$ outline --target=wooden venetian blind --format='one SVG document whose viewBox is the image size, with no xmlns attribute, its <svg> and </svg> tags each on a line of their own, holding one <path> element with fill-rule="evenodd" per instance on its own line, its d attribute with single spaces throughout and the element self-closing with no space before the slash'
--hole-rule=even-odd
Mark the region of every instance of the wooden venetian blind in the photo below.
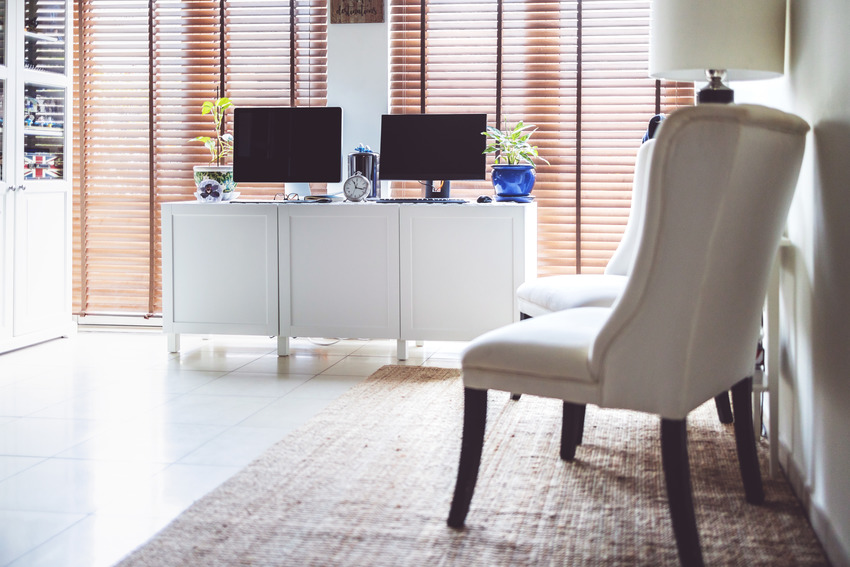
<svg viewBox="0 0 850 567">
<path fill-rule="evenodd" d="M 78 10 L 78 24 L 74 36 L 78 44 L 74 66 L 77 89 L 75 103 L 76 165 L 74 227 L 75 264 L 74 285 L 75 312 L 148 313 L 150 270 L 149 238 L 152 230 L 150 223 L 149 97 L 148 0 L 125 0 L 118 2 L 85 0 L 75 3 Z"/>
<path fill-rule="evenodd" d="M 661 84 L 648 78 L 649 0 L 393 0 L 390 12 L 391 112 L 487 112 L 490 124 L 513 124 L 520 119 L 539 127 L 533 138 L 550 165 L 539 163 L 534 195 L 538 204 L 539 274 L 601 272 L 620 239 L 628 214 L 635 156 L 650 116 L 693 101 L 691 85 Z M 453 195 L 468 197 L 493 190 L 488 182 L 452 183 Z M 402 191 L 412 195 L 417 189 L 407 184 Z"/>
<path fill-rule="evenodd" d="M 214 99 L 217 92 L 232 99 L 237 106 L 325 105 L 326 94 L 326 5 L 318 0 L 81 0 L 77 1 L 78 28 L 76 117 L 79 131 L 75 208 L 75 311 L 82 314 L 150 315 L 161 312 L 160 206 L 163 202 L 193 199 L 192 167 L 209 162 L 209 152 L 199 143 L 188 142 L 192 137 L 211 133 L 211 118 L 200 114 L 202 101 Z M 280 189 L 260 186 L 239 188 L 247 196 L 260 196 Z M 215 249 L 214 235 L 199 235 L 199 241 Z"/>
</svg>

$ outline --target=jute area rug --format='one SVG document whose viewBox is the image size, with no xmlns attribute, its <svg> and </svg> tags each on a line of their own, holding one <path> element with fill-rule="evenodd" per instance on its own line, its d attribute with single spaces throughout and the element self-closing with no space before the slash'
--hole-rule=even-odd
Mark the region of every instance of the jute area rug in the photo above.
<svg viewBox="0 0 850 567">
<path fill-rule="evenodd" d="M 189 565 L 218 566 L 269 565 L 373 566 L 678 565 L 660 462 L 659 418 L 638 413 L 588 408 L 584 441 L 573 463 L 565 463 L 558 458 L 561 402 L 527 396 L 514 403 L 505 392 L 492 392 L 482 467 L 465 530 L 455 532 L 445 524 L 455 480 L 461 433 L 462 385 L 457 370 L 387 365 L 217 489 L 207 495 L 121 564 L 125 567 Z M 718 424 L 712 403 L 689 416 L 689 435 L 696 510 L 706 562 L 710 565 L 782 566 L 827 565 L 825 558 L 801 509 L 785 482 L 765 478 L 766 504 L 757 507 L 745 503 L 736 458 L 732 428 Z M 767 471 L 766 446 L 759 446 L 763 471 Z"/>
</svg>

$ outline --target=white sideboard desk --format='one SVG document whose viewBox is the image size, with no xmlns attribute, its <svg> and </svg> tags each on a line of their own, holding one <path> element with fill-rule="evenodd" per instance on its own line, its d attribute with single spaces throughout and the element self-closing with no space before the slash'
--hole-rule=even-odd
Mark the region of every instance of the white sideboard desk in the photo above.
<svg viewBox="0 0 850 567">
<path fill-rule="evenodd" d="M 269 202 L 206 204 L 193 202 L 162 205 L 163 323 L 171 353 L 179 350 L 180 334 L 244 334 L 278 336 L 278 355 L 289 355 L 289 337 L 337 337 L 397 339 L 399 359 L 406 359 L 408 340 L 469 340 L 486 331 L 518 320 L 515 290 L 523 281 L 536 275 L 537 218 L 535 204 L 503 203 L 494 204 L 301 203 Z"/>
</svg>

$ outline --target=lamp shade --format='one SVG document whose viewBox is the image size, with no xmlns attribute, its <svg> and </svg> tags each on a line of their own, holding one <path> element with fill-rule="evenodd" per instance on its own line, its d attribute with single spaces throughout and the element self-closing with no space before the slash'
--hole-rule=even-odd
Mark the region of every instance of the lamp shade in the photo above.
<svg viewBox="0 0 850 567">
<path fill-rule="evenodd" d="M 705 79 L 706 70 L 725 70 L 729 81 L 776 78 L 784 73 L 784 64 L 786 0 L 653 0 L 651 7 L 649 73 L 651 77 L 681 81 L 697 81 Z"/>
</svg>

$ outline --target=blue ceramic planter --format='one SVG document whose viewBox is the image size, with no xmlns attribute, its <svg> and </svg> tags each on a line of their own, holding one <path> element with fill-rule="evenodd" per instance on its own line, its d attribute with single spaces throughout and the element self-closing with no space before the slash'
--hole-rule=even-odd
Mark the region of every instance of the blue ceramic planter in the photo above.
<svg viewBox="0 0 850 567">
<path fill-rule="evenodd" d="M 514 165 L 506 165 L 492 165 L 491 176 L 495 191 L 497 201 L 529 202 L 533 199 L 530 195 L 535 181 L 535 170 L 533 166 L 528 164 Z"/>
</svg>

